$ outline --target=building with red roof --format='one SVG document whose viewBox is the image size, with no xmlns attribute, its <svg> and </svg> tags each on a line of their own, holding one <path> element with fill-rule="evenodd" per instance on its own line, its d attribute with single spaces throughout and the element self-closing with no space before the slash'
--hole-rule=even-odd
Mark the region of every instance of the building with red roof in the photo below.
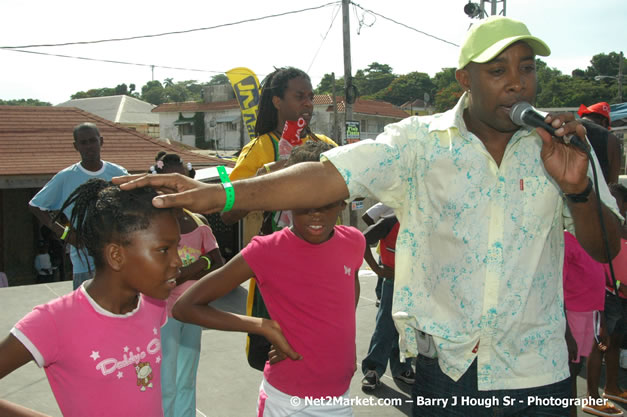
<svg viewBox="0 0 627 417">
<path fill-rule="evenodd" d="M 33 282 L 34 272 L 33 262 L 37 242 L 40 238 L 38 222 L 28 209 L 28 202 L 57 172 L 79 161 L 80 156 L 73 146 L 73 128 L 80 123 L 89 122 L 97 124 L 104 141 L 101 153 L 102 159 L 121 165 L 132 173 L 145 173 L 154 162 L 158 152 L 178 153 L 187 162 L 191 162 L 196 169 L 220 165 L 233 166 L 233 162 L 192 152 L 189 148 L 155 139 L 76 108 L 64 107 L 46 107 L 0 106 L 0 271 L 6 272 L 12 285 Z"/>
</svg>

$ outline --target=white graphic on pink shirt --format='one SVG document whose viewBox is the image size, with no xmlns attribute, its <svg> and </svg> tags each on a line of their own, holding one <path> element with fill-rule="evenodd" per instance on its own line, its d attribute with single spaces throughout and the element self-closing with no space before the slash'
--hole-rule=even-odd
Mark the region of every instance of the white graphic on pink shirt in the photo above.
<svg viewBox="0 0 627 417">
<path fill-rule="evenodd" d="M 92 351 L 92 354 L 89 356 L 94 360 L 95 360 L 99 359 L 100 355 L 99 356 L 99 352 L 95 351 Z"/>
<path fill-rule="evenodd" d="M 146 358 L 148 354 L 153 355 L 160 351 L 161 344 L 159 338 L 153 338 L 148 344 L 145 351 L 142 351 L 138 346 L 136 349 L 137 353 L 129 352 L 128 345 L 123 348 L 124 353 L 122 359 L 110 358 L 104 359 L 96 365 L 96 369 L 101 371 L 104 376 L 111 374 L 117 370 L 120 370 L 128 366 L 138 366 L 142 360 Z M 93 351 L 91 356 L 95 361 L 99 356 L 99 352 Z M 116 377 L 120 378 L 124 375 L 119 371 Z M 159 355 L 156 360 L 159 364 L 161 359 Z M 149 369 L 151 374 L 150 379 L 152 379 L 152 369 Z"/>
</svg>

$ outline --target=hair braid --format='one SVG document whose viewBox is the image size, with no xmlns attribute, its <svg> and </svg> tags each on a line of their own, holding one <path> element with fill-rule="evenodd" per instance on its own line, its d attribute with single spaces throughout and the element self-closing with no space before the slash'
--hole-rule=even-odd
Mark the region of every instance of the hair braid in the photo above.
<svg viewBox="0 0 627 417">
<path fill-rule="evenodd" d="M 155 208 L 152 204 L 152 199 L 158 194 L 150 187 L 139 188 L 129 191 L 123 191 L 116 185 L 98 178 L 94 178 L 79 186 L 68 198 L 64 203 L 59 213 L 68 207 L 73 205 L 70 219 L 70 223 L 74 229 L 76 238 L 76 246 L 79 251 L 79 256 L 85 256 L 85 248 L 89 255 L 93 257 L 96 268 L 104 266 L 103 249 L 108 243 L 115 242 L 125 245 L 131 242 L 130 234 L 136 231 L 147 229 L 153 217 L 157 214 L 172 210 L 168 209 Z"/>
</svg>

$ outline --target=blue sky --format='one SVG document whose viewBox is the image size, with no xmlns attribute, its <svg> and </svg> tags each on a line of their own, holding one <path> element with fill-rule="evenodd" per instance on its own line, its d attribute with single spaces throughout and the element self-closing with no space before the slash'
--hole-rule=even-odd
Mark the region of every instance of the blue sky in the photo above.
<svg viewBox="0 0 627 417">
<path fill-rule="evenodd" d="M 338 4 L 312 11 L 194 33 L 120 42 L 28 49 L 33 51 L 136 63 L 204 70 L 199 72 L 154 68 L 154 78 L 161 81 L 170 76 L 174 81 L 191 80 L 208 81 L 212 75 L 240 66 L 251 68 L 261 78 L 276 66 L 292 65 L 308 71 L 315 86 L 325 73 L 343 74 L 341 11 Z M 328 4 L 332 0 L 212 1 L 113 0 L 98 3 L 96 8 L 78 0 L 12 2 L 0 0 L 0 46 L 7 46 L 97 40 L 200 28 Z M 361 9 L 351 6 L 351 41 L 353 73 L 374 61 L 390 65 L 397 74 L 419 71 L 433 75 L 442 68 L 456 65 L 458 47 L 386 20 L 384 16 L 457 45 L 472 21 L 462 12 L 467 0 L 358 0 Z M 586 69 L 592 55 L 627 49 L 627 3 L 623 0 L 604 0 L 596 2 L 577 0 L 506 0 L 506 15 L 527 23 L 531 32 L 549 44 L 553 54 L 544 60 L 566 74 L 576 68 Z M 81 90 L 134 83 L 139 88 L 152 78 L 151 68 L 44 56 L 0 50 L 3 76 L 0 80 L 0 99 L 34 98 L 56 104 L 69 99 L 71 94 Z M 363 9 L 371 10 L 382 16 L 365 13 Z"/>
</svg>

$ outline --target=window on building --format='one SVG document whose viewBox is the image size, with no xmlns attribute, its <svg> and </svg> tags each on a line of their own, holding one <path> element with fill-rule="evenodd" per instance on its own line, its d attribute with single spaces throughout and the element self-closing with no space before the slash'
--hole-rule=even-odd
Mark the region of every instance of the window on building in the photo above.
<svg viewBox="0 0 627 417">
<path fill-rule="evenodd" d="M 194 128 L 193 124 L 189 123 L 185 123 L 187 124 L 180 124 L 179 127 L 179 131 L 180 135 L 194 135 Z"/>
<path fill-rule="evenodd" d="M 368 126 L 367 120 L 363 119 L 361 120 L 360 121 L 360 131 L 365 132 L 369 131 Z"/>
</svg>

